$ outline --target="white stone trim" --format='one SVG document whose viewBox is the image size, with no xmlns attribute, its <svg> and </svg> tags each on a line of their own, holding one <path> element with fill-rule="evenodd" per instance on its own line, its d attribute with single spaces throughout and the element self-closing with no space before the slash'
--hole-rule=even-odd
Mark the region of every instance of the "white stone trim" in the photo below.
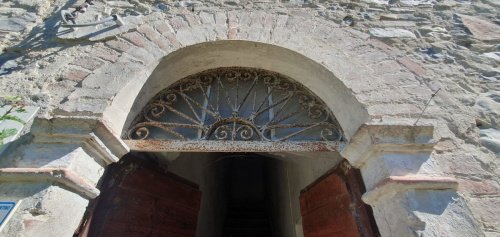
<svg viewBox="0 0 500 237">
<path fill-rule="evenodd" d="M 74 172 L 68 169 L 64 168 L 2 168 L 0 171 L 0 182 L 39 182 L 46 181 L 55 182 L 60 184 L 83 196 L 88 199 L 92 199 L 97 197 L 101 192 L 92 184 Z"/>
<path fill-rule="evenodd" d="M 103 165 L 107 165 L 118 161 L 120 159 L 114 155 L 94 133 L 87 134 L 40 134 L 35 137 L 35 143 L 50 143 L 73 144 L 81 144 L 85 151 L 89 153 L 93 157 L 103 163 Z"/>
<path fill-rule="evenodd" d="M 439 177 L 417 176 L 390 176 L 384 180 L 374 187 L 371 191 L 367 192 L 362 196 L 362 200 L 369 205 L 373 205 L 378 202 L 382 198 L 386 199 L 393 196 L 397 193 L 412 189 L 431 190 L 437 190 L 450 189 L 457 190 L 458 186 L 458 182 L 455 178 L 447 177 Z"/>
<path fill-rule="evenodd" d="M 128 146 L 106 126 L 104 122 L 98 119 L 85 117 L 57 117 L 50 120 L 38 119 L 33 131 L 35 137 L 34 142 L 37 143 L 52 143 L 75 144 L 79 144 L 93 157 L 101 162 L 103 166 L 116 162 L 124 155 L 129 152 Z M 75 129 L 79 126 L 83 128 Z"/>
<path fill-rule="evenodd" d="M 358 168 L 362 166 L 365 162 L 376 154 L 381 151 L 395 151 L 403 153 L 411 153 L 423 151 L 431 152 L 436 143 L 433 139 L 433 135 L 434 127 L 430 125 L 414 125 L 401 123 L 400 124 L 366 123 L 359 128 L 358 132 L 354 135 L 345 148 L 341 151 L 341 155 L 347 159 L 351 165 Z"/>
</svg>

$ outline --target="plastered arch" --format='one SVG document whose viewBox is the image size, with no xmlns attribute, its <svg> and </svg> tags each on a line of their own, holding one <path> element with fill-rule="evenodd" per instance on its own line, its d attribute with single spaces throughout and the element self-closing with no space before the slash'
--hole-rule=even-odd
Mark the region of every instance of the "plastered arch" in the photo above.
<svg viewBox="0 0 500 237">
<path fill-rule="evenodd" d="M 364 33 L 340 26 L 327 20 L 296 15 L 280 15 L 259 11 L 232 11 L 223 13 L 204 14 L 186 13 L 170 18 L 163 18 L 153 14 L 132 30 L 105 41 L 102 45 L 87 52 L 88 60 L 93 59 L 103 53 L 102 46 L 119 55 L 95 69 L 81 81 L 81 86 L 70 92 L 57 108 L 56 115 L 71 116 L 91 116 L 104 121 L 115 136 L 120 136 L 143 104 L 156 92 L 187 75 L 208 69 L 223 66 L 234 66 L 255 67 L 277 72 L 297 80 L 325 101 L 337 118 L 348 140 L 352 137 L 361 125 L 374 117 L 407 115 L 420 113 L 420 106 L 427 101 L 432 91 L 417 80 L 418 66 L 409 62 L 408 58 L 400 58 L 401 52 Z M 406 88 L 419 88 L 412 91 Z M 423 69 L 418 72 L 425 73 Z"/>
<path fill-rule="evenodd" d="M 224 41 L 209 42 L 197 44 L 174 51 L 163 58 L 149 77 L 144 81 L 133 80 L 119 92 L 115 98 L 119 98 L 119 103 L 113 103 L 104 113 L 105 120 L 113 123 L 115 129 L 123 132 L 148 101 L 160 91 L 175 82 L 187 76 L 209 69 L 234 66 L 260 68 L 280 73 L 293 79 L 305 86 L 321 98 L 335 115 L 348 139 L 354 134 L 360 125 L 366 122 L 368 118 L 368 113 L 361 103 L 352 95 L 351 90 L 344 85 L 332 72 L 316 62 L 294 51 L 273 45 L 255 42 L 238 40 L 228 40 Z M 117 116 L 115 106 L 129 112 L 126 117 Z"/>
</svg>

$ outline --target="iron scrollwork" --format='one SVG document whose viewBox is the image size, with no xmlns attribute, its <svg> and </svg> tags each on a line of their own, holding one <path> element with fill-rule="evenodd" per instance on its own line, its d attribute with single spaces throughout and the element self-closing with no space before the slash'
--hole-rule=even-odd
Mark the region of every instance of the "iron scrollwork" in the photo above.
<svg viewBox="0 0 500 237">
<path fill-rule="evenodd" d="M 280 74 L 260 69 L 239 68 L 221 68 L 205 71 L 188 77 L 181 80 L 157 94 L 144 108 L 128 131 L 127 138 L 134 140 L 150 139 L 169 140 L 209 140 L 274 141 L 334 141 L 339 142 L 343 140 L 343 134 L 339 125 L 335 118 L 322 101 L 301 85 Z"/>
</svg>

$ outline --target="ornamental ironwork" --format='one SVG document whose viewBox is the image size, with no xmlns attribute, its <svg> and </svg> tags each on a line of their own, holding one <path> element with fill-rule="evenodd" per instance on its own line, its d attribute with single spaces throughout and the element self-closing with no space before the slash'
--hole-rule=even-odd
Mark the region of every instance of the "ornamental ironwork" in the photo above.
<svg viewBox="0 0 500 237">
<path fill-rule="evenodd" d="M 283 75 L 265 70 L 252 68 L 237 68 L 233 67 L 209 70 L 184 78 L 156 95 L 144 108 L 134 121 L 127 134 L 128 139 L 137 140 L 149 139 L 162 140 L 216 140 L 247 141 L 334 141 L 339 142 L 343 140 L 343 133 L 337 121 L 324 103 L 307 89 L 298 83 Z"/>
</svg>

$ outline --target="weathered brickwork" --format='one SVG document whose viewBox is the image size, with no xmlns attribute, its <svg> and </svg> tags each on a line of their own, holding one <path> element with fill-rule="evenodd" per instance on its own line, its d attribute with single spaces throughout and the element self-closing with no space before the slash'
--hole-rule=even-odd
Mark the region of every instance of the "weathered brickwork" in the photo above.
<svg viewBox="0 0 500 237">
<path fill-rule="evenodd" d="M 58 35 L 59 7 L 68 8 L 71 4 L 66 1 L 38 1 L 0 0 L 0 49 L 4 50 L 0 57 L 0 97 L 19 96 L 28 104 L 41 107 L 40 118 L 48 119 L 60 116 L 102 119 L 106 109 L 117 102 L 117 96 L 136 82 L 145 82 L 161 64 L 163 59 L 181 50 L 202 45 L 207 42 L 222 43 L 227 40 L 251 41 L 288 49 L 306 57 L 330 71 L 363 106 L 369 115 L 369 122 L 386 122 L 403 121 L 411 125 L 421 116 L 420 122 L 434 125 L 434 138 L 437 143 L 425 164 L 409 173 L 425 173 L 425 165 L 438 167 L 440 174 L 458 179 L 458 193 L 472 214 L 474 221 L 482 230 L 476 234 L 491 237 L 500 235 L 500 171 L 499 167 L 500 147 L 500 36 L 499 3 L 493 0 L 472 1 L 378 0 L 349 1 L 345 0 L 272 2 L 234 1 L 201 2 L 195 1 L 128 1 L 134 8 L 117 7 L 111 4 L 106 5 L 123 15 L 127 25 L 124 32 L 114 33 L 88 31 L 91 36 L 65 40 Z M 104 2 L 99 7 L 84 14 L 104 14 Z M 12 157 L 23 156 L 14 152 Z M 438 93 L 429 101 L 438 88 Z M 78 33 L 90 29 L 79 29 Z"/>
</svg>

